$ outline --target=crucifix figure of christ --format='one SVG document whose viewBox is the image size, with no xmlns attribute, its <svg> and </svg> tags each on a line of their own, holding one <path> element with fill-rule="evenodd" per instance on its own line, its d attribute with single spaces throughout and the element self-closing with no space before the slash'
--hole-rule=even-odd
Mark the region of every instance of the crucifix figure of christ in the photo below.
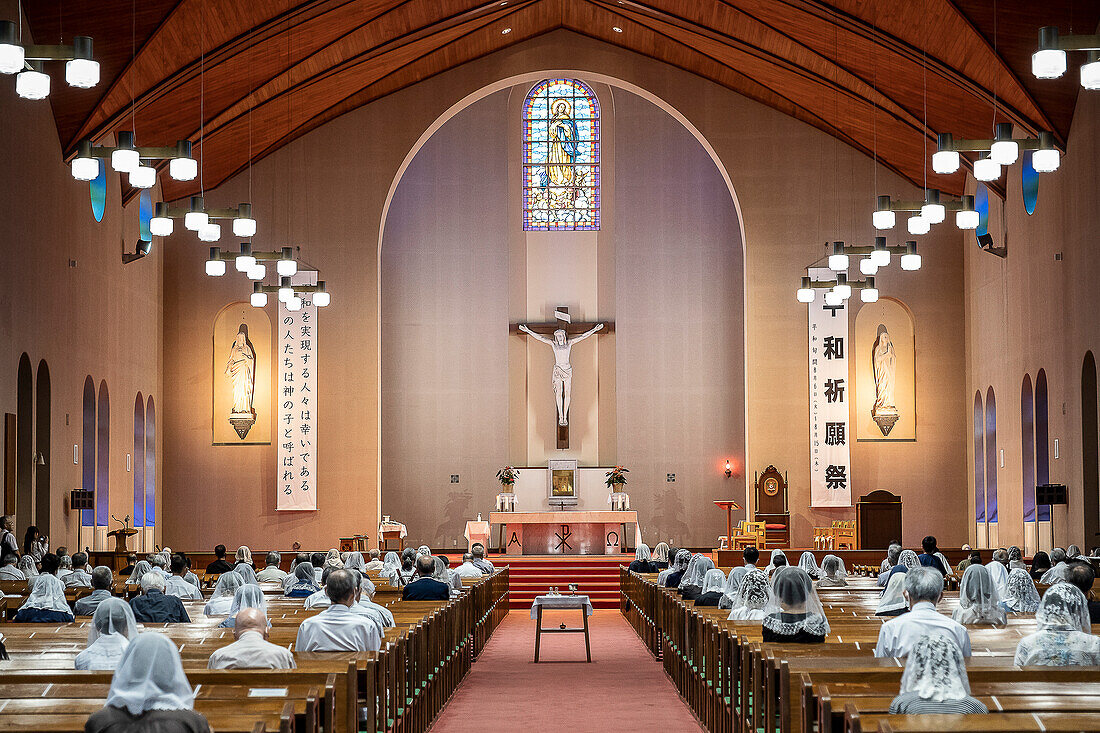
<svg viewBox="0 0 1100 733">
<path fill-rule="evenodd" d="M 568 419 L 571 399 L 572 369 L 570 358 L 572 346 L 606 328 L 613 330 L 613 323 L 599 323 L 573 322 L 566 307 L 562 306 L 554 309 L 555 322 L 543 324 L 517 324 L 516 329 L 551 347 L 554 353 L 555 363 L 552 373 L 552 382 L 557 412 L 557 448 L 568 448 Z"/>
</svg>

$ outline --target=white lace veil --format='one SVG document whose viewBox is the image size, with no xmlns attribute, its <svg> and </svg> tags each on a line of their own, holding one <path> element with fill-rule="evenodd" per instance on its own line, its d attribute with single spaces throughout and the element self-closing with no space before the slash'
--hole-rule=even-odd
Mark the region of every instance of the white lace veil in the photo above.
<svg viewBox="0 0 1100 733">
<path fill-rule="evenodd" d="M 772 583 L 772 595 L 768 605 L 764 610 L 764 626 L 777 633 L 785 635 L 793 635 L 801 631 L 816 635 L 828 635 L 829 626 L 821 603 L 809 574 L 799 567 L 781 567 L 776 570 Z M 806 614 L 803 618 L 791 619 L 789 615 L 798 615 Z"/>
<path fill-rule="evenodd" d="M 899 554 L 898 563 L 899 565 L 903 565 L 907 569 L 913 569 L 920 566 L 919 558 L 913 550 L 905 549 Z"/>
<path fill-rule="evenodd" d="M 723 593 L 723 597 L 719 600 L 719 608 L 732 608 L 737 593 L 745 577 L 749 572 L 749 568 L 742 566 L 737 566 L 731 570 L 726 580 Z"/>
<path fill-rule="evenodd" d="M 756 610 L 763 610 L 771 603 L 771 588 L 766 573 L 758 569 L 754 569 L 747 572 L 734 597 L 731 608 L 735 611 L 739 609 Z"/>
<path fill-rule="evenodd" d="M 20 610 L 25 609 L 36 609 L 61 612 L 72 615 L 72 611 L 66 600 L 62 582 L 54 575 L 47 573 L 42 573 L 33 580 L 30 593 L 26 601 L 20 606 Z"/>
<path fill-rule="evenodd" d="M 804 551 L 800 557 L 798 567 L 805 571 L 812 579 L 817 577 L 822 573 L 817 564 L 816 559 L 813 553 L 809 551 Z"/>
<path fill-rule="evenodd" d="M 995 618 L 1000 615 L 1000 604 L 1001 598 L 998 592 L 989 568 L 984 565 L 972 564 L 967 567 L 960 582 L 959 599 L 959 605 L 953 614 L 954 620 L 959 621 L 964 612 L 971 609 L 976 613 L 978 618 L 985 619 Z M 1001 567 L 999 563 L 993 563 Z"/>
<path fill-rule="evenodd" d="M 685 569 L 691 557 L 691 553 L 683 549 L 679 549 L 669 563 L 669 567 L 659 572 L 657 583 L 664 588 L 667 576 L 684 569 Z"/>
<path fill-rule="evenodd" d="M 824 557 L 821 564 L 821 570 L 824 576 L 834 578 L 845 578 L 847 574 L 843 561 L 840 557 L 833 554 L 829 554 Z"/>
<path fill-rule="evenodd" d="M 233 572 L 240 576 L 242 580 L 245 584 L 257 585 L 259 581 L 258 580 L 255 572 L 251 565 L 243 564 L 238 564 Z"/>
<path fill-rule="evenodd" d="M 154 632 L 147 632 L 139 635 L 131 642 L 122 656 L 112 679 L 106 705 L 125 709 L 132 715 L 137 716 L 148 710 L 188 710 L 193 708 L 194 694 L 184 673 L 178 651 L 174 643 L 165 635 Z"/>
<path fill-rule="evenodd" d="M 328 552 L 324 563 L 322 567 L 334 567 L 339 569 L 344 567 L 339 550 L 335 548 L 331 548 Z"/>
<path fill-rule="evenodd" d="M 259 610 L 264 613 L 266 618 L 266 599 L 263 592 L 257 585 L 251 584 L 246 584 L 239 587 L 235 590 L 232 603 L 230 607 L 229 615 L 234 618 L 241 609 L 252 608 Z"/>
<path fill-rule="evenodd" d="M 947 557 L 941 552 L 938 551 L 934 553 L 935 557 L 939 559 L 944 569 L 948 575 L 952 574 L 953 567 Z"/>
<path fill-rule="evenodd" d="M 697 587 L 701 588 L 706 572 L 715 568 L 713 561 L 708 555 L 697 554 L 689 564 L 688 569 L 684 574 L 680 587 L 682 589 L 688 587 Z"/>
<path fill-rule="evenodd" d="M 656 562 L 664 562 L 666 563 L 670 560 L 668 556 L 670 548 L 668 544 L 664 542 L 659 542 L 653 549 L 652 556 L 652 560 Z"/>
<path fill-rule="evenodd" d="M 1044 594 L 1036 612 L 1036 619 L 1039 631 L 1081 631 L 1085 633 L 1092 633 L 1086 597 L 1077 587 L 1065 582 L 1050 586 Z"/>
<path fill-rule="evenodd" d="M 765 570 L 769 575 L 776 568 L 775 561 L 776 558 L 782 556 L 785 560 L 787 559 L 785 554 L 781 549 L 776 549 L 772 551 L 768 565 Z M 788 559 L 787 565 L 789 565 L 789 561 Z"/>
<path fill-rule="evenodd" d="M 431 555 L 431 549 L 425 545 L 422 545 L 417 548 L 416 553 L 418 557 L 422 555 Z"/>
<path fill-rule="evenodd" d="M 908 607 L 908 604 L 903 594 L 904 590 L 904 584 L 906 577 L 906 573 L 899 572 L 892 575 L 889 580 L 878 605 L 876 609 L 876 614 L 888 612 Z"/>
<path fill-rule="evenodd" d="M 640 543 L 635 552 L 635 560 L 651 561 L 652 557 L 650 549 L 645 543 Z"/>
<path fill-rule="evenodd" d="M 1081 550 L 1076 544 L 1072 544 L 1067 547 L 1066 552 L 1066 559 L 1071 560 L 1081 555 Z"/>
<path fill-rule="evenodd" d="M 1009 571 L 1004 565 L 996 561 L 991 561 L 988 565 L 982 566 L 987 568 L 998 596 L 998 598 L 1003 598 L 1007 596 L 1007 586 Z"/>
<path fill-rule="evenodd" d="M 39 574 L 35 565 L 35 561 L 32 555 L 27 554 L 22 556 L 19 560 L 18 567 L 29 580 L 35 578 Z"/>
<path fill-rule="evenodd" d="M 220 574 L 213 593 L 210 600 L 224 596 L 233 597 L 237 589 L 244 585 L 244 578 L 236 571 L 231 571 Z"/>
<path fill-rule="evenodd" d="M 1019 613 L 1033 613 L 1037 610 L 1040 600 L 1034 581 L 1026 570 L 1018 568 L 1010 571 L 1007 586 L 1008 591 L 1005 601 L 1012 610 Z"/>
<path fill-rule="evenodd" d="M 352 551 L 344 562 L 345 569 L 352 569 L 360 571 L 361 574 L 366 572 L 365 564 L 366 564 L 362 554 L 360 551 Z"/>
<path fill-rule="evenodd" d="M 962 700 L 971 694 L 963 656 L 961 650 L 955 641 L 939 633 L 929 633 L 918 639 L 909 652 L 900 687 L 900 694 L 915 692 L 923 699 L 933 701 Z"/>
<path fill-rule="evenodd" d="M 236 551 L 235 558 L 236 563 L 252 564 L 252 557 L 250 549 L 246 546 L 241 545 Z"/>
<path fill-rule="evenodd" d="M 151 571 L 152 567 L 150 563 L 146 560 L 140 560 L 135 565 L 131 574 L 126 582 L 129 584 L 138 585 L 145 573 Z"/>
<path fill-rule="evenodd" d="M 705 594 L 709 592 L 720 592 L 724 591 L 726 580 L 726 575 L 720 570 L 715 568 L 707 571 L 704 577 L 702 587 L 702 593 Z"/>
<path fill-rule="evenodd" d="M 138 631 L 134 614 L 129 604 L 119 598 L 112 597 L 105 599 L 99 603 L 94 612 L 88 635 L 89 646 L 102 636 L 120 634 L 131 641 L 138 635 Z"/>
</svg>

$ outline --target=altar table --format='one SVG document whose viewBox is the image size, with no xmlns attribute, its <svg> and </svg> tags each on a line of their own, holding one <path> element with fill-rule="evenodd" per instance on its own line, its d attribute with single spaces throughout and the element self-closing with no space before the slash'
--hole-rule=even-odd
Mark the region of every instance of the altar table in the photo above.
<svg viewBox="0 0 1100 733">
<path fill-rule="evenodd" d="M 505 526 L 502 552 L 507 555 L 584 555 L 617 554 L 624 548 L 628 524 L 633 526 L 632 547 L 637 547 L 641 540 L 637 511 L 548 511 L 544 512 L 490 512 L 489 524 Z"/>
</svg>

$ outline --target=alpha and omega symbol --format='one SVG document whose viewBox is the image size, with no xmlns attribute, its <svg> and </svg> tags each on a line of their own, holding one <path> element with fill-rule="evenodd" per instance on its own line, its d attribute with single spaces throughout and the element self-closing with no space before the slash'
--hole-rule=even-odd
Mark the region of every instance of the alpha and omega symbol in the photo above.
<svg viewBox="0 0 1100 733">
<path fill-rule="evenodd" d="M 572 534 L 568 524 L 562 524 L 560 533 L 555 533 L 555 537 L 558 539 L 558 543 L 554 548 L 555 550 L 566 549 L 572 549 L 572 545 L 568 543 L 568 539 Z"/>
<path fill-rule="evenodd" d="M 606 537 L 606 546 L 610 547 L 614 547 L 619 545 L 619 537 L 616 531 L 609 531 Z"/>
<path fill-rule="evenodd" d="M 513 531 L 506 546 L 510 548 L 513 544 L 518 544 L 522 546 L 518 539 L 517 533 Z"/>
</svg>

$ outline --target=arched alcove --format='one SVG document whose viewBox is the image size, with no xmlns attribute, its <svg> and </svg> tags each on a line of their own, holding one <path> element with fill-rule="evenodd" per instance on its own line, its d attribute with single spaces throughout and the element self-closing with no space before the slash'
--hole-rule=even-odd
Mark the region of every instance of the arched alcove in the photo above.
<svg viewBox="0 0 1100 733">
<path fill-rule="evenodd" d="M 81 489 L 95 493 L 96 475 L 96 394 L 94 379 L 88 374 L 84 382 L 82 397 L 82 411 L 81 415 L 82 435 L 81 462 Z M 95 509 L 89 509 L 80 511 L 80 522 L 82 527 L 93 527 L 95 522 Z"/>
<path fill-rule="evenodd" d="M 25 353 L 18 359 L 16 404 L 17 424 L 16 490 L 16 511 L 18 526 L 17 533 L 21 538 L 26 527 L 34 524 L 33 488 L 34 466 L 34 406 L 33 373 L 29 356 Z M 49 533 L 44 527 L 41 531 Z"/>
<path fill-rule="evenodd" d="M 156 414 L 153 396 L 149 395 L 147 399 L 145 426 L 145 469 L 144 473 L 145 485 L 144 499 L 145 503 L 144 515 L 146 528 L 151 531 L 156 525 L 156 452 L 157 448 L 156 435 Z M 152 542 L 153 537 L 147 536 L 147 543 Z"/>
<path fill-rule="evenodd" d="M 974 441 L 973 460 L 975 496 L 974 507 L 976 524 L 984 524 L 986 520 L 985 463 L 984 444 L 984 409 L 981 391 L 977 391 L 974 398 L 973 411 L 973 429 Z"/>
<path fill-rule="evenodd" d="M 50 373 L 47 363 L 43 359 L 38 365 L 35 383 L 35 448 L 36 454 L 34 470 L 35 474 L 35 523 L 44 534 L 49 534 L 51 525 L 51 403 L 52 399 Z"/>
<path fill-rule="evenodd" d="M 1022 493 L 1023 521 L 1027 523 L 1036 521 L 1035 504 L 1036 468 L 1035 463 L 1035 430 L 1034 397 L 1031 376 L 1025 373 L 1021 389 L 1021 445 Z"/>
<path fill-rule="evenodd" d="M 1095 544 L 1094 540 L 1100 519 L 1100 452 L 1097 403 L 1097 376 L 1096 363 L 1092 351 L 1087 351 L 1084 357 L 1081 374 L 1081 431 L 1082 489 L 1085 537 L 1089 545 Z"/>
<path fill-rule="evenodd" d="M 1049 430 L 1047 377 L 1044 369 L 1039 369 L 1035 382 L 1035 442 L 1036 484 L 1043 485 L 1050 482 L 1049 456 Z M 1038 521 L 1050 521 L 1050 505 L 1036 506 L 1036 514 Z"/>
<path fill-rule="evenodd" d="M 132 512 L 133 524 L 135 528 L 144 527 L 145 481 L 145 440 L 146 436 L 145 421 L 145 400 L 140 390 L 136 395 L 133 414 L 133 457 L 132 461 L 133 475 L 133 508 Z"/>
<path fill-rule="evenodd" d="M 985 426 L 984 437 L 985 443 L 986 495 L 986 523 L 995 524 L 998 520 L 998 479 L 999 459 L 997 445 L 997 414 L 995 394 L 992 385 L 987 390 L 985 406 Z"/>
<path fill-rule="evenodd" d="M 110 451 L 110 401 L 107 383 L 104 379 L 100 382 L 97 409 L 96 498 L 96 526 L 100 528 L 107 528 L 110 510 L 110 471 L 109 467 Z M 100 542 L 98 532 L 96 540 Z"/>
</svg>

